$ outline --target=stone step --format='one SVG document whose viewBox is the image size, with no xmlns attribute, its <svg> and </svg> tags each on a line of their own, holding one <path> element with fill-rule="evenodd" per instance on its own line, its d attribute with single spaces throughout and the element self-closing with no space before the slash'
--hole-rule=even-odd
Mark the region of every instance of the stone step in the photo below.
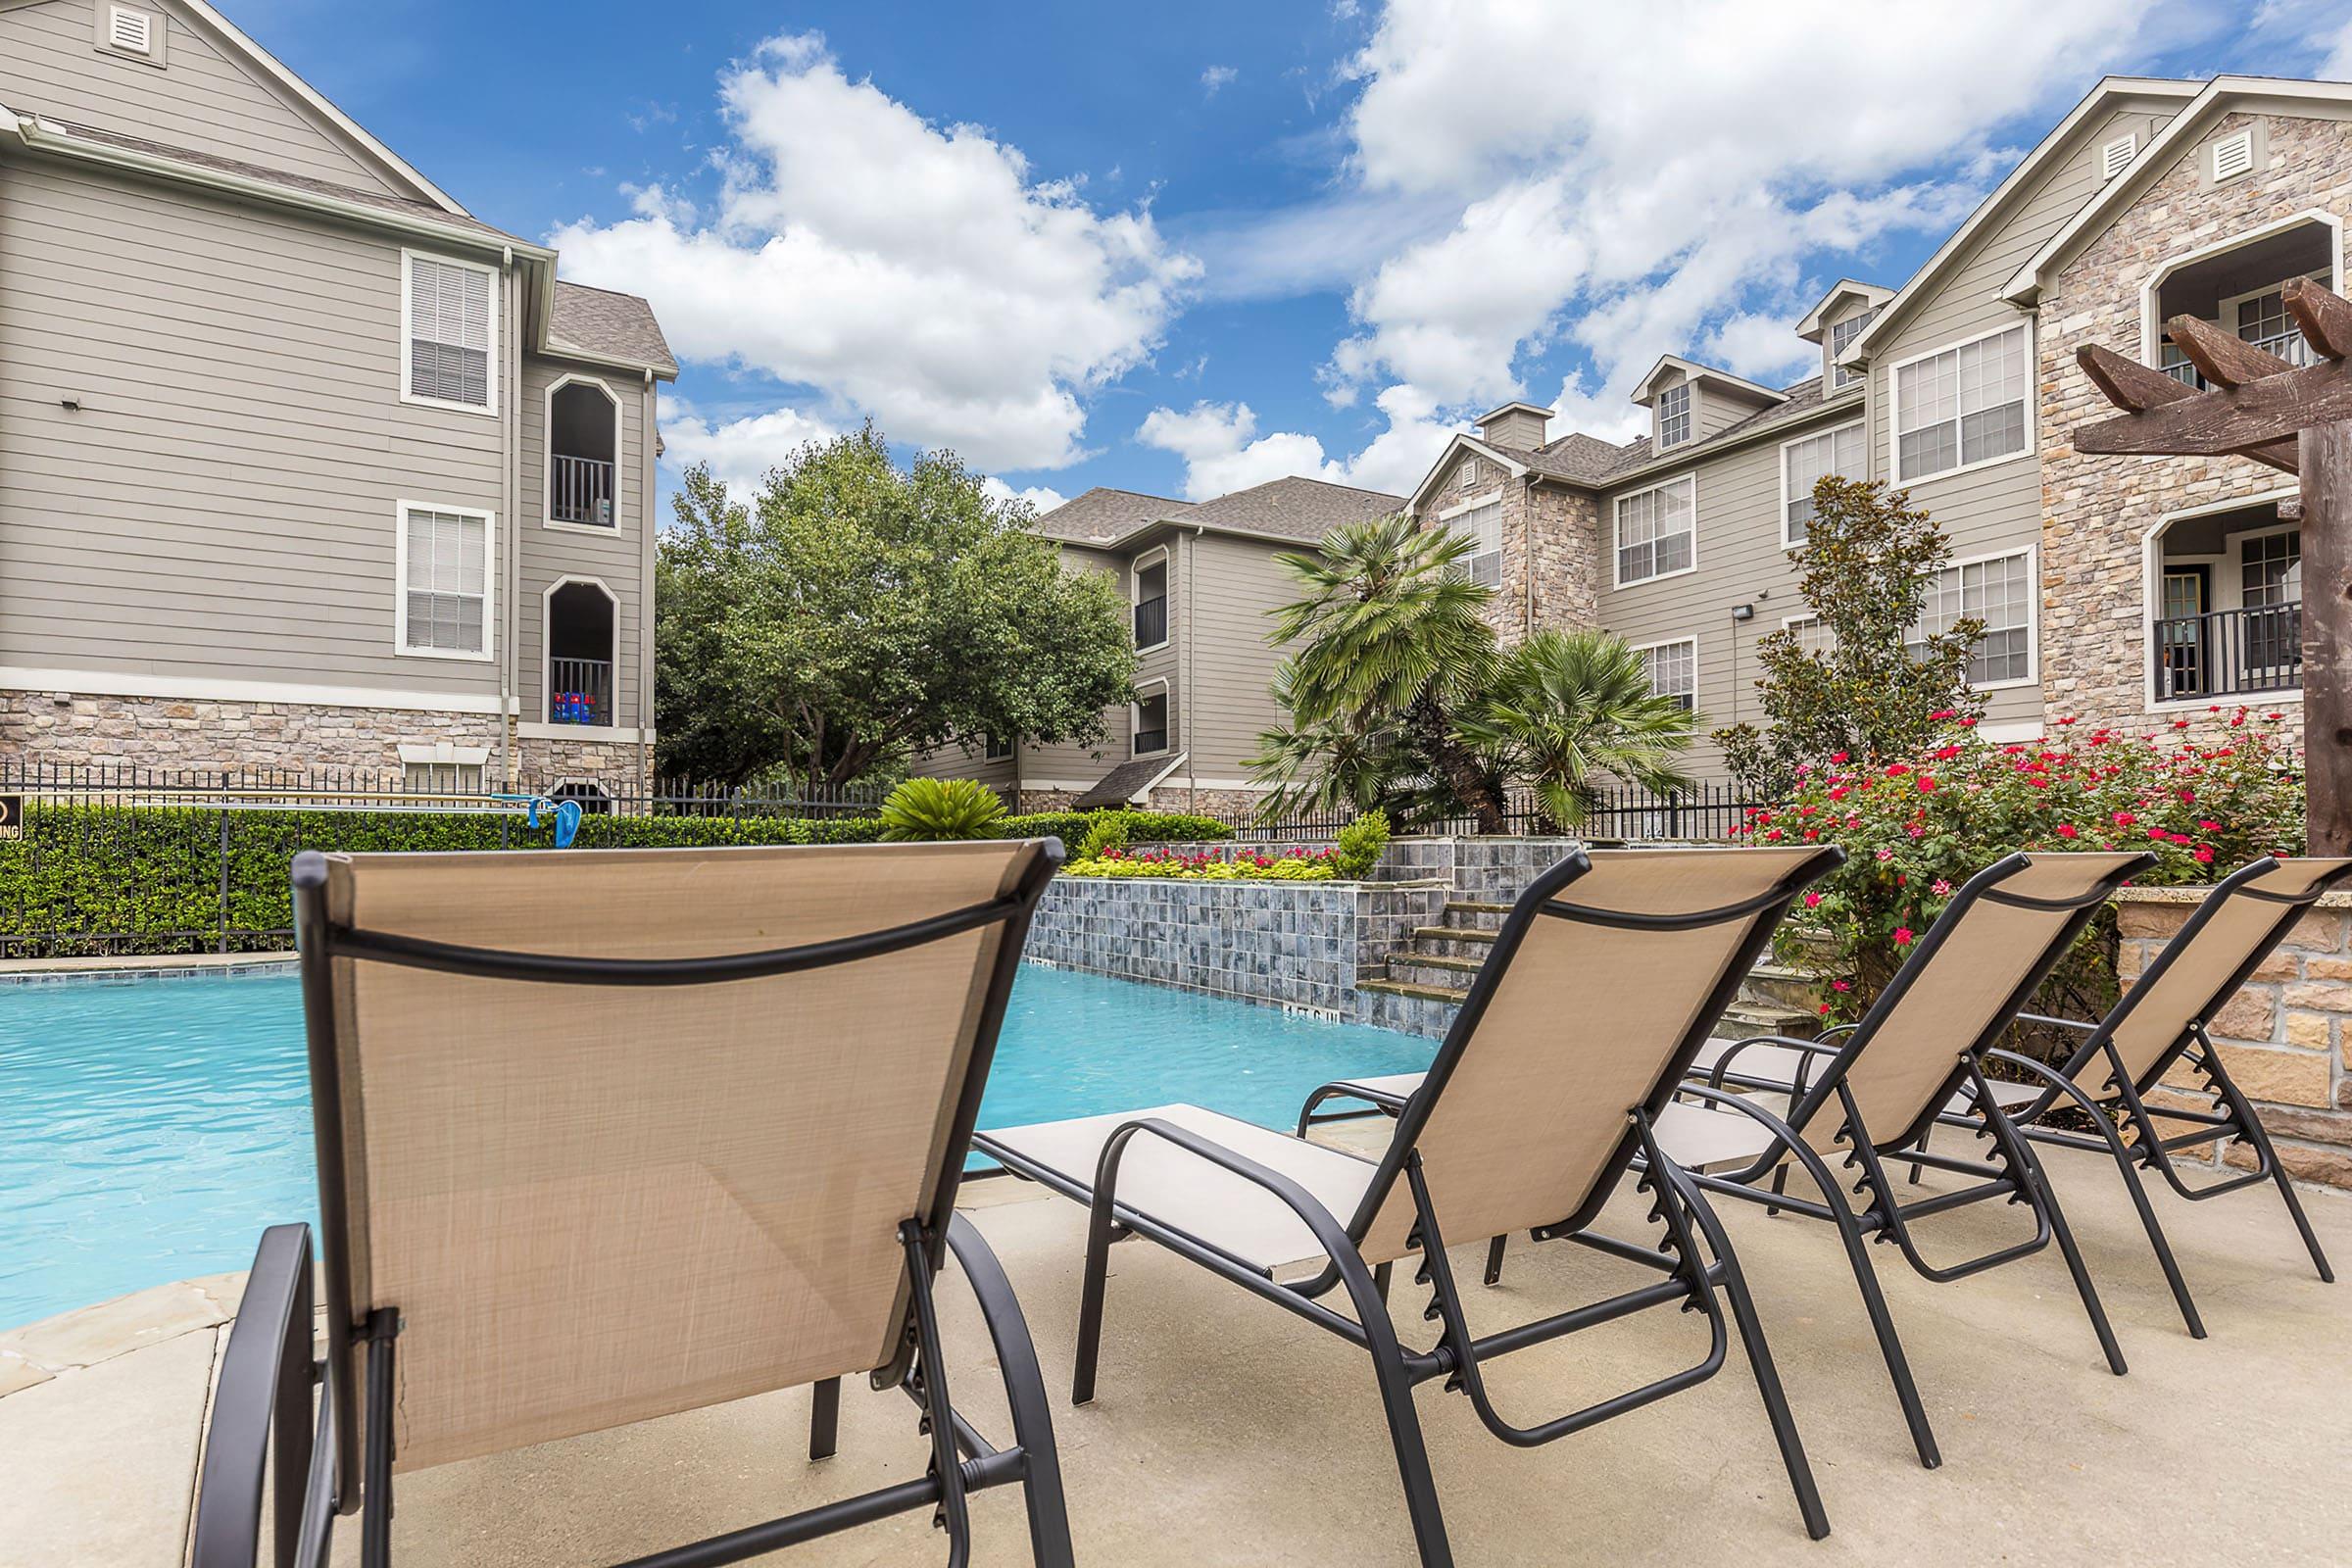
<svg viewBox="0 0 2352 1568">
<path fill-rule="evenodd" d="M 1483 965 L 1484 958 L 1459 957 L 1416 952 L 1391 954 L 1388 962 L 1388 978 L 1405 983 L 1442 988 L 1466 988 Z"/>
<path fill-rule="evenodd" d="M 1385 993 L 1428 1001 L 1458 1004 L 1466 999 L 1467 989 L 1412 983 L 1389 979 L 1358 979 L 1357 989 L 1361 991 Z"/>
<path fill-rule="evenodd" d="M 1442 921 L 1448 927 L 1492 932 L 1499 929 L 1503 919 L 1510 911 L 1512 905 L 1473 901 L 1449 901 L 1443 906 Z"/>
<path fill-rule="evenodd" d="M 1823 982 L 1807 971 L 1768 961 L 1754 965 L 1742 986 L 1740 996 L 1743 1002 L 1811 1012 L 1823 999 L 1826 989 Z"/>
<path fill-rule="evenodd" d="M 1436 926 L 1417 928 L 1410 933 L 1411 951 L 1415 953 L 1482 960 L 1491 952 L 1496 936 L 1496 932 L 1459 927 Z"/>
<path fill-rule="evenodd" d="M 1777 1034 L 1799 1039 L 1811 1039 L 1818 1035 L 1821 1025 L 1819 1016 L 1815 1011 L 1755 1003 L 1741 997 L 1726 1008 L 1713 1031 L 1717 1038 L 1737 1039 L 1754 1035 Z"/>
</svg>

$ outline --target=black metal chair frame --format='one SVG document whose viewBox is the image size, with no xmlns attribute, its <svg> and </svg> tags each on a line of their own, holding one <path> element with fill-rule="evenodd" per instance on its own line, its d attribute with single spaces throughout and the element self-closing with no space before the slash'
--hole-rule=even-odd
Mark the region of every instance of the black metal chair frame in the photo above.
<svg viewBox="0 0 2352 1568">
<path fill-rule="evenodd" d="M 2277 859 L 2265 857 L 2220 881 L 2104 1019 L 2096 1023 L 2033 1013 L 2020 1013 L 2022 1020 L 2077 1031 L 2085 1037 L 2066 1064 L 2057 1067 L 2015 1052 L 1992 1048 L 1985 1054 L 2042 1087 L 2038 1098 L 2006 1113 L 2029 1141 L 2106 1153 L 2115 1161 L 2190 1336 L 2205 1339 L 2206 1331 L 2148 1196 L 2139 1168 L 2153 1169 L 2185 1200 L 2200 1201 L 2262 1183 L 2274 1182 L 2322 1281 L 2333 1283 L 2334 1274 L 2260 1119 L 2230 1078 L 2207 1032 L 2206 1021 L 2232 998 L 2307 909 L 2334 885 L 2352 876 L 2352 866 L 2327 878 L 2303 895 L 2278 895 L 2245 885 L 2276 868 Z M 2203 1003 L 2173 1046 L 2137 1078 L 2129 1072 L 2111 1038 L 2146 989 L 2152 988 L 2232 898 L 2278 906 L 2277 921 L 2233 974 Z M 2231 1136 L 2244 1138 L 2255 1155 L 2254 1168 L 2234 1176 L 2192 1185 L 2170 1157 L 2175 1151 Z M 2213 1102 L 2211 1110 L 2144 1104 L 2143 1097 L 2180 1061 L 2198 1071 Z M 2041 1119 L 2058 1107 L 2081 1110 L 2093 1128 L 2088 1134 L 2041 1124 Z M 2094 1098 L 2080 1082 L 2102 1056 L 2116 1094 Z M 2192 1125 L 2194 1131 L 2167 1135 L 2155 1124 L 2158 1116 Z M 1943 1124 L 1970 1125 L 1970 1118 L 1947 1113 L 1937 1119 Z"/>
<path fill-rule="evenodd" d="M 786 949 L 696 958 L 612 959 L 482 950 L 337 925 L 326 914 L 324 858 L 309 852 L 294 858 L 293 888 L 320 1184 L 320 1261 L 315 1270 L 308 1225 L 282 1224 L 266 1231 L 225 1350 L 204 1455 L 191 1542 L 191 1568 L 253 1568 L 259 1559 L 264 1474 L 275 1475 L 271 1528 L 278 1568 L 325 1564 L 335 1515 L 360 1512 L 363 1568 L 387 1568 L 390 1552 L 397 1308 L 381 1307 L 355 1323 L 349 1292 L 351 1231 L 344 1191 L 339 1059 L 335 1051 L 333 959 L 344 957 L 493 979 L 610 986 L 702 985 L 772 976 L 873 958 L 991 925 L 1004 926 L 933 1201 L 900 1223 L 908 1308 L 890 1360 L 868 1374 L 875 1390 L 900 1389 L 914 1401 L 931 1455 L 926 1476 L 635 1559 L 619 1568 L 714 1568 L 927 1506 L 948 1537 L 950 1568 L 961 1568 L 970 1552 L 969 1493 L 1011 1484 L 1023 1487 L 1035 1561 L 1066 1568 L 1073 1555 L 1050 1409 L 1036 1353 L 1008 1280 L 976 1229 L 954 1209 L 957 1180 L 1035 906 L 1063 857 L 1058 841 L 1049 840 L 1017 887 L 985 903 L 887 929 Z M 1011 1446 L 996 1448 L 951 1403 L 939 1338 L 933 1284 L 952 1250 L 974 1291 L 999 1359 L 1015 1436 Z M 814 1384 L 809 1458 L 829 1458 L 836 1446 L 840 1379 Z M 323 1280 L 327 1352 L 314 1360 L 313 1304 Z M 348 1374 L 358 1344 L 366 1344 L 365 1394 Z"/>
<path fill-rule="evenodd" d="M 1707 1073 L 1682 1087 L 1690 1099 L 1747 1116 L 1771 1133 L 1771 1145 L 1739 1171 L 1691 1175 L 1700 1188 L 1829 1222 L 1838 1230 L 1923 1467 L 1936 1468 L 1941 1457 L 1864 1241 L 1894 1244 L 1914 1272 L 1935 1283 L 1951 1282 L 2034 1254 L 2055 1240 L 2111 1371 L 2122 1376 L 2128 1369 L 2084 1262 L 2041 1166 L 2021 1132 L 2001 1110 L 1985 1084 L 1981 1058 L 2056 966 L 2083 927 L 2123 882 L 2154 861 L 2149 855 L 2126 862 L 2088 894 L 2063 902 L 2004 892 L 1999 885 L 2030 866 L 2031 857 L 2011 854 L 1965 882 L 1862 1021 L 1827 1032 L 1848 1036 L 1842 1045 L 1760 1035 L 1734 1043 Z M 2069 914 L 1977 1040 L 1955 1054 L 1952 1071 L 1912 1123 L 1883 1138 L 1867 1127 L 1845 1077 L 1855 1061 L 1979 901 Z M 2030 1205 L 2035 1221 L 2032 1237 L 1954 1263 L 1931 1263 L 1911 1229 L 1918 1220 L 1991 1199 Z M 1966 1089 L 1982 1115 L 1962 1122 L 1990 1146 L 1981 1161 L 1929 1152 L 1924 1141 L 1953 1096 Z M 1839 1164 L 1860 1174 L 1852 1191 L 1868 1200 L 1859 1212 L 1844 1200 L 1844 1182 L 1797 1132 L 1828 1106 L 1834 1096 L 1844 1118 L 1836 1137 L 1845 1148 Z M 1903 1202 L 1886 1168 L 1888 1160 L 1908 1158 L 1915 1165 L 1979 1180 L 1971 1186 Z M 1805 1053 L 1793 1084 L 1734 1071 L 1739 1052 L 1758 1043 Z M 1823 1195 L 1820 1201 L 1791 1197 L 1784 1190 L 1789 1161 L 1803 1169 Z M 1779 1092 L 1790 1096 L 1786 1118 L 1733 1090 Z M 1808 1084 L 1803 1068 L 1822 1059 L 1821 1075 Z"/>
<path fill-rule="evenodd" d="M 1428 1089 L 1407 1106 L 1357 1210 L 1345 1224 L 1292 1178 L 1162 1119 L 1142 1117 L 1117 1127 L 1102 1151 L 1092 1185 L 1076 1181 L 980 1134 L 977 1147 L 1017 1174 L 1090 1206 L 1090 1219 L 1071 1402 L 1085 1405 L 1095 1395 L 1110 1244 L 1139 1235 L 1369 1352 L 1421 1561 L 1433 1568 L 1453 1562 L 1412 1391 L 1432 1379 L 1467 1396 L 1487 1430 L 1516 1447 L 1543 1446 L 1704 1381 L 1724 1366 L 1728 1342 L 1721 1291 L 1740 1337 L 1809 1537 L 1828 1535 L 1827 1517 L 1749 1292 L 1725 1231 L 1690 1177 L 1658 1151 L 1651 1124 L 1796 894 L 1843 858 L 1826 848 L 1763 896 L 1722 908 L 1672 916 L 1627 914 L 1565 903 L 1555 896 L 1591 867 L 1578 851 L 1533 881 L 1506 919 L 1427 1076 Z M 1629 1114 L 1627 1130 L 1583 1205 L 1547 1232 L 1661 1272 L 1666 1278 L 1562 1313 L 1477 1338 L 1470 1334 L 1415 1144 L 1518 948 L 1537 918 L 1561 918 L 1631 929 L 1680 932 L 1754 914 L 1768 909 L 1675 1054 L 1650 1102 Z M 1532 1427 L 1516 1427 L 1496 1412 L 1485 1385 L 1486 1362 L 1651 1308 L 1669 1305 L 1705 1314 L 1711 1330 L 1706 1356 L 1677 1372 Z M 1285 1284 L 1251 1261 L 1117 1200 L 1118 1172 L 1130 1141 L 1146 1134 L 1168 1142 L 1275 1195 L 1310 1229 L 1330 1261 L 1310 1279 Z M 1432 1290 L 1422 1317 L 1441 1326 L 1430 1349 L 1408 1350 L 1398 1340 L 1387 1305 L 1392 1264 L 1366 1265 L 1358 1248 L 1398 1181 L 1411 1193 L 1416 1221 L 1408 1241 L 1421 1257 L 1414 1280 Z M 1663 1239 L 1648 1247 L 1588 1230 L 1628 1170 L 1653 1200 L 1649 1216 L 1663 1227 Z M 1343 1288 L 1354 1314 L 1350 1318 L 1320 1298 Z"/>
</svg>

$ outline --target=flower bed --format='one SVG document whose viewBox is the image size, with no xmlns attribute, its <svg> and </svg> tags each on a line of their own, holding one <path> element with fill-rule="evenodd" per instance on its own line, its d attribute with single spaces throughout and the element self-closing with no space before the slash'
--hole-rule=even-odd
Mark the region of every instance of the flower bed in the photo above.
<svg viewBox="0 0 2352 1568">
<path fill-rule="evenodd" d="M 1333 881 L 1338 875 L 1335 850 L 1297 848 L 1273 855 L 1240 848 L 1221 856 L 1206 852 L 1146 851 L 1107 850 L 1098 857 L 1073 860 L 1064 865 L 1063 876 L 1110 878 L 1156 878 L 1202 881 Z"/>
</svg>

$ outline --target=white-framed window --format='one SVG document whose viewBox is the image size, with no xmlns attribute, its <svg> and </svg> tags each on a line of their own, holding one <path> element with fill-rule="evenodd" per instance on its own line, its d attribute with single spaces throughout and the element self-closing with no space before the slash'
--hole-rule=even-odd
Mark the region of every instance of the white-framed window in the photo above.
<svg viewBox="0 0 2352 1568">
<path fill-rule="evenodd" d="M 1131 592 L 1133 614 L 1133 640 L 1139 654 L 1167 645 L 1169 639 L 1168 595 L 1168 551 L 1162 547 L 1137 559 L 1131 574 Z"/>
<path fill-rule="evenodd" d="M 1782 445 L 1782 493 L 1785 547 L 1792 549 L 1804 544 L 1814 512 L 1813 489 L 1819 478 L 1834 474 L 1856 480 L 1867 478 L 1867 447 L 1864 423 L 1859 421 Z"/>
<path fill-rule="evenodd" d="M 2110 140 L 2102 146 L 2100 154 L 2100 170 L 2102 182 L 2113 178 L 2129 167 L 2135 157 L 2138 149 L 2138 139 L 2135 132 Z"/>
<path fill-rule="evenodd" d="M 1171 708 L 1169 683 L 1164 677 L 1138 685 L 1131 708 L 1131 759 L 1166 754 L 1171 748 Z"/>
<path fill-rule="evenodd" d="M 2020 323 L 1894 366 L 1893 471 L 1897 484 L 1908 484 L 2027 454 L 2033 448 L 2031 350 L 2029 327 Z"/>
<path fill-rule="evenodd" d="M 1986 629 L 1972 649 L 1966 674 L 1970 687 L 1981 690 L 2026 683 L 2034 678 L 2033 553 L 2029 550 L 1954 564 L 1933 574 L 1928 581 L 1918 632 L 1920 636 L 1907 642 L 1914 650 L 1923 646 L 1925 636 L 1939 634 L 1966 617 L 1980 620 Z"/>
<path fill-rule="evenodd" d="M 984 735 L 983 744 L 984 759 L 989 761 L 1010 760 L 1014 754 L 1014 745 L 1010 736 L 1000 736 L 992 731 Z"/>
<path fill-rule="evenodd" d="M 1833 368 L 1833 390 L 1858 384 L 1866 378 L 1867 370 L 1837 365 L 1838 357 L 1877 316 L 1878 308 L 1872 307 L 1834 324 L 1830 330 L 1830 358 Z"/>
<path fill-rule="evenodd" d="M 1695 516 L 1695 476 L 1686 475 L 1617 500 L 1615 511 L 1615 584 L 1620 587 L 1671 576 L 1694 569 Z"/>
<path fill-rule="evenodd" d="M 1686 711 L 1694 710 L 1695 702 L 1696 639 L 1682 639 L 1641 647 L 1652 694 L 1674 699 Z"/>
<path fill-rule="evenodd" d="M 1691 431 L 1690 406 L 1691 388 L 1687 381 L 1659 393 L 1657 401 L 1657 446 L 1662 449 L 1677 445 L 1689 439 Z"/>
<path fill-rule="evenodd" d="M 493 352 L 497 337 L 497 274 L 491 268 L 470 262 L 403 251 L 403 348 L 401 397 L 404 402 L 495 414 L 497 390 Z"/>
<path fill-rule="evenodd" d="M 397 508 L 396 573 L 399 587 L 395 652 L 408 656 L 485 661 L 492 657 L 490 637 L 495 515 L 488 512 L 403 500 Z"/>
<path fill-rule="evenodd" d="M 2253 131 L 2249 126 L 2220 138 L 2211 144 L 2211 176 L 2218 183 L 2249 172 L 2254 166 Z"/>
<path fill-rule="evenodd" d="M 1805 614 L 1784 617 L 1782 629 L 1789 634 L 1800 651 L 1810 654 L 1825 655 L 1833 651 L 1837 645 L 1836 637 L 1828 626 L 1818 615 Z"/>
<path fill-rule="evenodd" d="M 1456 564 L 1456 568 L 1472 583 L 1485 586 L 1499 586 L 1502 575 L 1502 509 L 1500 495 L 1492 495 L 1448 512 L 1441 519 L 1451 532 L 1473 542 L 1473 552 Z"/>
</svg>

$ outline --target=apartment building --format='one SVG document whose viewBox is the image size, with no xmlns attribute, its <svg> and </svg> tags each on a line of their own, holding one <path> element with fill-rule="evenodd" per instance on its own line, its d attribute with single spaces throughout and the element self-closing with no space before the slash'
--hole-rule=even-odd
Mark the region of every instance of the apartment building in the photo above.
<svg viewBox="0 0 2352 1568">
<path fill-rule="evenodd" d="M 1498 588 L 1493 614 L 1506 640 L 1546 625 L 1603 625 L 1646 651 L 1657 690 L 1685 699 L 1714 727 L 1756 717 L 1757 641 L 1769 632 L 1809 628 L 1788 551 L 1803 542 L 1812 482 L 1826 472 L 1887 482 L 1932 514 L 1951 542 L 1953 563 L 1931 585 L 1924 618 L 1932 630 L 1974 616 L 1987 626 L 1970 666 L 1990 737 L 2031 738 L 2059 715 L 2139 729 L 2242 704 L 2283 711 L 2301 701 L 2299 530 L 2278 513 L 2293 482 L 2243 459 L 2096 457 L 2074 451 L 2070 431 L 2112 411 L 2074 362 L 2078 346 L 2094 342 L 2194 380 L 2161 323 L 2189 313 L 2293 360 L 2307 352 L 2279 303 L 2285 281 L 2306 276 L 2342 287 L 2344 216 L 2352 211 L 2352 85 L 2224 76 L 2208 82 L 2108 77 L 2075 107 L 1900 287 L 1843 278 L 1791 327 L 1819 353 L 1813 374 L 1771 387 L 1668 352 L 1634 391 L 1651 428 L 1625 446 L 1550 429 L 1551 410 L 1509 403 L 1451 440 L 1411 500 L 1417 517 L 1476 538 L 1473 573 Z M 1717 775 L 1721 759 L 1703 746 L 1697 770 Z"/>
<path fill-rule="evenodd" d="M 442 788 L 523 781 L 588 795 L 644 778 L 652 756 L 652 601 L 658 396 L 677 368 L 645 301 L 562 281 L 554 251 L 482 222 L 201 0 L 0 0 L 0 754 L 33 761 L 184 768 L 365 768 Z"/>
<path fill-rule="evenodd" d="M 1036 531 L 1055 541 L 1069 569 L 1102 571 L 1116 578 L 1129 602 L 1139 664 L 1130 705 L 1105 712 L 1106 737 L 1099 746 L 1040 745 L 1015 737 L 983 740 L 923 760 L 925 774 L 982 779 L 1031 810 L 1135 803 L 1162 809 L 1235 813 L 1251 810 L 1261 792 L 1250 782 L 1248 765 L 1263 732 L 1288 720 L 1269 691 L 1280 653 L 1269 641 L 1271 612 L 1298 597 L 1298 582 L 1277 557 L 1316 543 L 1333 527 L 1405 511 L 1407 498 L 1293 476 L 1197 503 L 1103 487 L 1090 490 L 1037 518 Z"/>
</svg>

